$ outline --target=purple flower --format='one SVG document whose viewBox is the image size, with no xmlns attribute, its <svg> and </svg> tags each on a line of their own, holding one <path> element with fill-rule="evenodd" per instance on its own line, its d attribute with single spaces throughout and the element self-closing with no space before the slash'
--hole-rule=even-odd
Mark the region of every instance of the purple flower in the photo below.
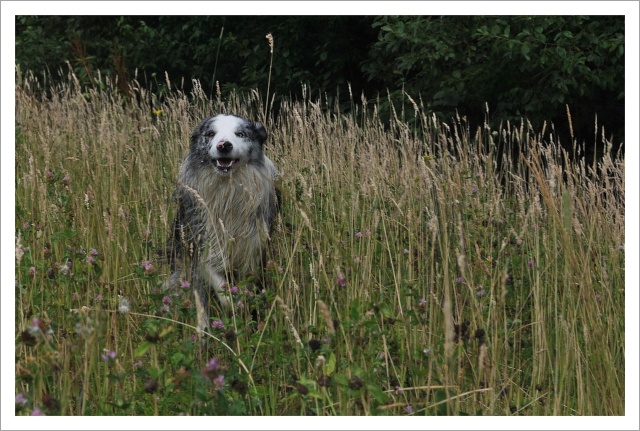
<svg viewBox="0 0 640 431">
<path fill-rule="evenodd" d="M 404 410 L 405 410 L 406 413 L 410 415 L 414 413 L 414 410 L 412 406 L 411 405 L 407 405 Z"/>
<path fill-rule="evenodd" d="M 336 281 L 339 286 L 344 288 L 345 286 L 346 288 L 347 281 L 346 277 L 343 273 L 339 273 L 336 278 Z"/>
<path fill-rule="evenodd" d="M 473 194 L 477 193 L 478 189 L 474 186 L 473 188 L 472 186 L 471 193 L 472 194 Z"/>
<path fill-rule="evenodd" d="M 180 284 L 181 288 L 185 288 L 185 289 L 190 287 L 190 283 L 187 281 L 182 281 Z"/>
<path fill-rule="evenodd" d="M 35 407 L 33 411 L 31 412 L 30 416 L 46 416 L 46 414 L 45 413 L 41 411 L 39 407 Z"/>
<path fill-rule="evenodd" d="M 240 309 L 244 308 L 244 303 L 240 300 L 239 300 L 236 305 L 236 308 Z"/>
<path fill-rule="evenodd" d="M 29 274 L 30 276 L 34 276 L 36 272 L 36 268 L 33 266 L 31 266 L 29 270 Z"/>
<path fill-rule="evenodd" d="M 234 295 L 238 294 L 239 290 L 238 286 L 235 286 L 235 285 L 230 288 L 230 292 L 233 296 Z"/>
<path fill-rule="evenodd" d="M 476 294 L 479 298 L 480 297 L 484 296 L 485 292 L 485 290 L 483 289 L 481 289 L 476 292 Z"/>
<path fill-rule="evenodd" d="M 527 264 L 529 268 L 532 268 L 534 265 L 534 260 L 532 259 L 530 259 Z"/>
<path fill-rule="evenodd" d="M 224 322 L 223 322 L 220 320 L 214 320 L 212 323 L 212 327 L 215 329 L 223 329 L 224 327 Z"/>
<path fill-rule="evenodd" d="M 141 265 L 144 270 L 145 275 L 149 275 L 154 273 L 156 270 L 152 263 L 149 261 L 143 261 L 142 260 Z"/>
<path fill-rule="evenodd" d="M 101 356 L 105 363 L 111 363 L 111 362 L 115 361 L 116 355 L 117 355 L 115 351 L 109 351 L 105 354 L 101 355 Z"/>
<path fill-rule="evenodd" d="M 98 251 L 94 248 L 92 249 L 91 249 L 89 253 L 91 254 L 89 255 L 96 256 L 98 255 Z"/>
<path fill-rule="evenodd" d="M 421 298 L 419 301 L 418 305 L 418 309 L 423 311 L 426 310 L 427 306 L 427 302 L 425 298 Z"/>
<path fill-rule="evenodd" d="M 15 397 L 15 404 L 21 406 L 23 406 L 27 404 L 28 400 L 24 395 L 23 393 L 18 393 Z"/>
<path fill-rule="evenodd" d="M 88 256 L 86 260 L 88 264 L 90 264 L 92 265 L 96 263 L 96 260 L 94 256 Z"/>
<path fill-rule="evenodd" d="M 215 358 L 210 359 L 202 370 L 202 375 L 214 384 L 214 386 L 217 390 L 221 389 L 224 383 L 223 368 L 219 361 Z"/>
<path fill-rule="evenodd" d="M 361 238 L 363 235 L 361 231 L 359 231 L 354 235 L 358 238 Z"/>
<path fill-rule="evenodd" d="M 171 304 L 172 300 L 168 295 L 165 295 L 162 300 L 163 303 L 166 304 Z"/>
<path fill-rule="evenodd" d="M 220 374 L 212 380 L 215 390 L 219 391 L 223 388 L 224 384 L 224 375 Z"/>
<path fill-rule="evenodd" d="M 463 283 L 463 279 L 460 275 L 459 277 L 457 277 L 455 282 L 457 283 L 455 284 L 461 284 Z"/>
</svg>

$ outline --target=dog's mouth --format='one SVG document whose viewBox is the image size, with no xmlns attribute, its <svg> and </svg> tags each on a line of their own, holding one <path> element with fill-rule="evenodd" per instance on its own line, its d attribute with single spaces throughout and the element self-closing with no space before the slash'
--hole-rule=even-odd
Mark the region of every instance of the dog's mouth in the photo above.
<svg viewBox="0 0 640 431">
<path fill-rule="evenodd" d="M 214 159 L 214 163 L 217 169 L 222 172 L 227 173 L 231 171 L 238 163 L 240 159 L 222 158 L 216 158 L 218 159 Z"/>
</svg>

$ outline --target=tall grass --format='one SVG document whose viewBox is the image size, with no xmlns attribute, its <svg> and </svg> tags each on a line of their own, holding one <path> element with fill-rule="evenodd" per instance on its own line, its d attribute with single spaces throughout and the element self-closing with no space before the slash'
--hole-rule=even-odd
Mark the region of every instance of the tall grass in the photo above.
<svg viewBox="0 0 640 431">
<path fill-rule="evenodd" d="M 353 101 L 352 115 L 317 100 L 283 103 L 276 118 L 259 95 L 209 99 L 197 86 L 190 95 L 175 89 L 162 100 L 133 83 L 131 97 L 120 95 L 106 78 L 100 90 L 82 90 L 72 74 L 63 84 L 47 85 L 29 74 L 16 78 L 16 411 L 20 414 L 96 415 L 100 414 L 399 415 L 624 415 L 625 388 L 624 299 L 624 158 L 610 152 L 610 143 L 596 131 L 595 142 L 605 147 L 604 158 L 593 165 L 572 161 L 550 132 L 532 130 L 525 122 L 493 130 L 487 125 L 474 130 L 461 118 L 442 124 L 414 102 L 418 120 L 409 124 L 397 115 L 385 125 L 378 117 L 376 104 Z M 231 316 L 214 309 L 210 343 L 204 348 L 194 340 L 195 311 L 189 294 L 171 296 L 158 287 L 169 271 L 156 255 L 168 234 L 174 210 L 171 194 L 193 127 L 203 118 L 222 111 L 264 119 L 270 134 L 267 151 L 281 171 L 282 211 L 269 254 L 264 291 L 253 292 L 251 280 L 235 280 L 237 303 Z M 250 311 L 259 310 L 257 322 Z"/>
</svg>

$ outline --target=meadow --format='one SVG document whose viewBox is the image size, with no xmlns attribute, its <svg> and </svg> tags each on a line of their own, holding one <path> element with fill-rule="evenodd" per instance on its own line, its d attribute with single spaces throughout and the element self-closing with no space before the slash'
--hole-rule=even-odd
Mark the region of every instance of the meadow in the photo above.
<svg viewBox="0 0 640 431">
<path fill-rule="evenodd" d="M 611 152 L 605 132 L 595 123 L 593 143 L 574 143 L 569 153 L 560 146 L 551 124 L 536 131 L 525 121 L 473 128 L 461 116 L 442 123 L 408 95 L 412 121 L 401 108 L 383 123 L 376 102 L 353 98 L 349 112 L 308 95 L 274 108 L 256 92 L 245 96 L 207 96 L 199 87 L 187 94 L 167 80 L 170 92 L 161 97 L 132 84 L 126 93 L 103 77 L 93 89 L 82 89 L 72 74 L 60 85 L 23 73 L 16 78 L 15 255 L 15 390 L 17 415 L 536 415 L 625 415 L 625 157 Z M 219 113 L 235 113 L 264 122 L 269 134 L 266 151 L 281 172 L 282 207 L 260 287 L 254 278 L 232 281 L 233 312 L 227 315 L 213 305 L 208 341 L 203 347 L 195 337 L 195 310 L 189 288 L 171 295 L 160 288 L 170 269 L 156 253 L 166 242 L 175 210 L 172 193 L 191 132 L 203 118 Z M 590 164 L 579 158 L 586 145 L 597 145 L 604 157 Z"/>
</svg>

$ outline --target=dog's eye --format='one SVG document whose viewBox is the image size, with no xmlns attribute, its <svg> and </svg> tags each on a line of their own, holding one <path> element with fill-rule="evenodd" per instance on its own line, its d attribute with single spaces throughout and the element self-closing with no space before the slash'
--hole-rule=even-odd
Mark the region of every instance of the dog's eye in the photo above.
<svg viewBox="0 0 640 431">
<path fill-rule="evenodd" d="M 235 133 L 237 137 L 242 138 L 246 138 L 247 136 L 248 135 L 244 132 L 240 131 Z"/>
<path fill-rule="evenodd" d="M 204 135 L 206 138 L 210 138 L 214 137 L 215 133 L 212 131 L 207 131 Z"/>
</svg>

